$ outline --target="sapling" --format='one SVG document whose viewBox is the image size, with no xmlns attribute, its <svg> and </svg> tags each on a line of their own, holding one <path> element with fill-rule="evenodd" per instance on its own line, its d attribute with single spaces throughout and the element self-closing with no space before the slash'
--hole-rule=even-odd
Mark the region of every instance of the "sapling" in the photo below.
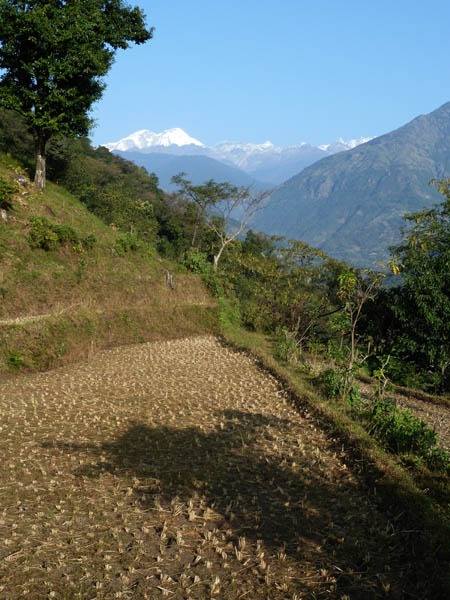
<svg viewBox="0 0 450 600">
<path fill-rule="evenodd" d="M 357 345 L 357 326 L 361 313 L 363 307 L 366 302 L 373 299 L 375 291 L 381 284 L 385 276 L 384 272 L 377 272 L 366 268 L 362 273 L 362 276 L 358 276 L 355 272 L 349 271 L 343 273 L 338 277 L 339 287 L 338 296 L 344 306 L 344 313 L 347 318 L 342 320 L 342 325 L 346 324 L 346 330 L 342 330 L 342 340 L 344 335 L 350 335 L 350 345 L 348 349 L 344 376 L 343 397 L 346 398 L 350 390 L 354 389 L 355 370 L 358 370 L 368 356 L 362 357 L 359 353 Z"/>
</svg>

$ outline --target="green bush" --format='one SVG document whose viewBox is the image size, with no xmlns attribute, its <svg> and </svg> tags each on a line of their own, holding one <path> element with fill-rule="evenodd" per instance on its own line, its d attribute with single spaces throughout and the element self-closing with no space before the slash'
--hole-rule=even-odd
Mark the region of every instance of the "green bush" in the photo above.
<svg viewBox="0 0 450 600">
<path fill-rule="evenodd" d="M 64 245 L 68 244 L 72 244 L 76 245 L 80 242 L 79 236 L 75 230 L 71 226 L 63 224 L 64 225 L 52 225 L 53 230 L 57 236 L 59 244 Z"/>
<path fill-rule="evenodd" d="M 441 468 L 445 465 L 449 466 L 449 454 L 437 447 L 438 438 L 436 432 L 423 420 L 417 419 L 409 409 L 399 409 L 389 401 L 383 400 L 371 404 L 366 411 L 369 419 L 368 429 L 373 434 L 392 452 L 401 453 L 413 453 L 423 458 L 431 468 Z"/>
<path fill-rule="evenodd" d="M 450 453 L 442 448 L 433 448 L 426 460 L 427 464 L 432 470 L 439 471 L 444 471 L 450 468 Z"/>
<path fill-rule="evenodd" d="M 135 252 L 139 250 L 141 243 L 137 236 L 131 233 L 127 232 L 118 236 L 115 242 L 115 249 L 117 254 L 121 255 L 125 254 L 129 252 Z"/>
<path fill-rule="evenodd" d="M 330 368 L 325 369 L 318 379 L 318 383 L 322 386 L 326 396 L 331 399 L 338 397 L 343 394 L 344 390 L 344 382 L 341 374 L 334 369 L 330 367 Z"/>
<path fill-rule="evenodd" d="M 284 327 L 277 331 L 274 349 L 274 357 L 289 363 L 293 363 L 297 361 L 299 354 L 298 344 L 297 343 L 295 333 Z"/>
<path fill-rule="evenodd" d="M 240 323 L 240 313 L 239 309 L 238 302 L 227 298 L 219 297 L 218 300 L 219 309 L 218 314 L 219 322 L 222 328 L 225 329 L 231 325 L 238 324 Z"/>
<path fill-rule="evenodd" d="M 274 316 L 271 307 L 260 303 L 257 299 L 242 299 L 241 303 L 242 321 L 244 326 L 252 330 L 269 332 L 273 331 L 273 329 L 275 322 Z"/>
<path fill-rule="evenodd" d="M 207 255 L 196 248 L 192 248 L 186 252 L 184 258 L 183 263 L 191 272 L 196 273 L 202 275 L 208 275 L 212 268 L 212 264 L 208 260 Z"/>
<path fill-rule="evenodd" d="M 10 351 L 6 357 L 6 361 L 9 367 L 16 370 L 20 370 L 22 367 L 26 366 L 26 362 L 25 359 L 21 353 L 16 351 Z"/>
<path fill-rule="evenodd" d="M 362 403 L 362 398 L 361 393 L 358 386 L 354 382 L 350 382 L 350 384 L 347 389 L 346 394 L 346 399 L 350 405 L 353 410 L 358 411 L 362 408 L 363 404 Z"/>
<path fill-rule="evenodd" d="M 12 182 L 0 174 L 0 209 L 9 210 L 12 206 L 12 197 L 16 194 L 18 190 L 18 186 L 16 182 Z"/>
<path fill-rule="evenodd" d="M 81 240 L 82 248 L 83 246 L 84 250 L 89 251 L 93 249 L 97 244 L 98 242 L 97 237 L 93 234 L 91 233 Z"/>
<path fill-rule="evenodd" d="M 75 278 L 78 284 L 79 283 L 83 280 L 83 279 L 86 273 L 88 264 L 87 260 L 85 256 L 81 256 L 79 260 L 78 266 L 76 271 L 75 274 Z"/>
<path fill-rule="evenodd" d="M 78 252 L 82 252 L 85 250 L 90 250 L 97 244 L 97 237 L 93 234 L 88 234 L 83 240 L 76 230 L 71 226 L 64 224 L 60 225 L 53 223 L 43 215 L 39 217 L 32 217 L 29 222 L 30 227 L 29 234 L 29 242 L 32 248 L 40 248 L 48 251 L 56 249 L 59 246 L 71 245 L 73 249 Z"/>
<path fill-rule="evenodd" d="M 53 224 L 45 217 L 32 217 L 30 220 L 29 242 L 32 248 L 40 248 L 49 251 L 55 249 L 58 245 L 59 240 L 56 232 L 55 232 Z"/>
<path fill-rule="evenodd" d="M 361 394 L 358 386 L 354 383 L 353 378 L 349 378 L 345 369 L 336 370 L 330 367 L 324 370 L 321 375 L 317 378 L 317 381 L 324 391 L 325 395 L 330 399 L 339 398 L 343 397 L 348 402 L 352 409 L 357 410 L 361 409 L 362 403 Z"/>
</svg>

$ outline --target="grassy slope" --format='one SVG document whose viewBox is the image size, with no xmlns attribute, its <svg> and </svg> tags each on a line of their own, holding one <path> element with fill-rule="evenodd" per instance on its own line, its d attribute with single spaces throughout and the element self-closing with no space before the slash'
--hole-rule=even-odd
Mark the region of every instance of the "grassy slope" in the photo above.
<svg viewBox="0 0 450 600">
<path fill-rule="evenodd" d="M 215 330 L 215 305 L 198 277 L 185 273 L 176 272 L 176 267 L 158 258 L 155 252 L 145 249 L 120 256 L 112 251 L 118 233 L 87 211 L 85 207 L 63 188 L 49 183 L 45 194 L 35 192 L 30 185 L 22 187 L 15 199 L 7 222 L 0 219 L 0 375 L 10 374 L 19 369 L 45 369 L 84 358 L 95 349 L 121 344 L 169 338 Z M 92 251 L 80 253 L 68 246 L 52 251 L 32 248 L 28 241 L 29 221 L 32 216 L 45 216 L 54 223 L 70 225 L 83 237 L 93 233 L 99 242 Z M 0 174 L 11 177 L 19 165 L 7 156 L 0 156 Z M 175 273 L 175 289 L 170 289 L 166 282 L 164 268 Z M 25 316 L 51 315 L 37 320 L 25 320 Z M 13 323 L 4 323 L 13 319 L 19 319 Z"/>
</svg>

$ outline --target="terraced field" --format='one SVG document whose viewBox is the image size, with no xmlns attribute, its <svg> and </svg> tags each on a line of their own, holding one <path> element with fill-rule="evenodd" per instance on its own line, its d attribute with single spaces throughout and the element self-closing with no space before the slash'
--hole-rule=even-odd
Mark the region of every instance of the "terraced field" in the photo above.
<svg viewBox="0 0 450 600">
<path fill-rule="evenodd" d="M 417 581 L 416 568 L 405 548 L 409 532 L 396 530 L 395 520 L 378 509 L 376 499 L 348 467 L 345 449 L 316 426 L 309 414 L 296 412 L 275 379 L 259 369 L 249 357 L 226 348 L 213 337 L 205 336 L 113 349 L 100 353 L 87 363 L 7 381 L 0 388 L 0 599 L 68 599 L 159 598 L 190 599 L 216 598 L 229 600 L 324 598 L 354 599 L 428 597 Z"/>
</svg>

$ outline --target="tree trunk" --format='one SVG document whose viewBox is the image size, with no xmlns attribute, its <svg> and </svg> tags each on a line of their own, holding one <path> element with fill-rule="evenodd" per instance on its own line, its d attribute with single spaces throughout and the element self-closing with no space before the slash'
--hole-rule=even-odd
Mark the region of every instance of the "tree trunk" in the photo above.
<svg viewBox="0 0 450 600">
<path fill-rule="evenodd" d="M 35 167 L 34 187 L 41 191 L 45 191 L 46 179 L 46 146 L 47 140 L 39 135 L 36 140 L 35 147 L 36 169 Z"/>
<path fill-rule="evenodd" d="M 219 251 L 218 252 L 214 257 L 213 268 L 215 270 L 217 270 L 218 264 L 222 253 L 224 249 L 226 244 L 223 244 Z"/>
<path fill-rule="evenodd" d="M 194 248 L 194 246 L 197 234 L 198 226 L 198 221 L 196 221 L 194 227 L 193 235 L 191 243 L 191 248 Z"/>
</svg>

